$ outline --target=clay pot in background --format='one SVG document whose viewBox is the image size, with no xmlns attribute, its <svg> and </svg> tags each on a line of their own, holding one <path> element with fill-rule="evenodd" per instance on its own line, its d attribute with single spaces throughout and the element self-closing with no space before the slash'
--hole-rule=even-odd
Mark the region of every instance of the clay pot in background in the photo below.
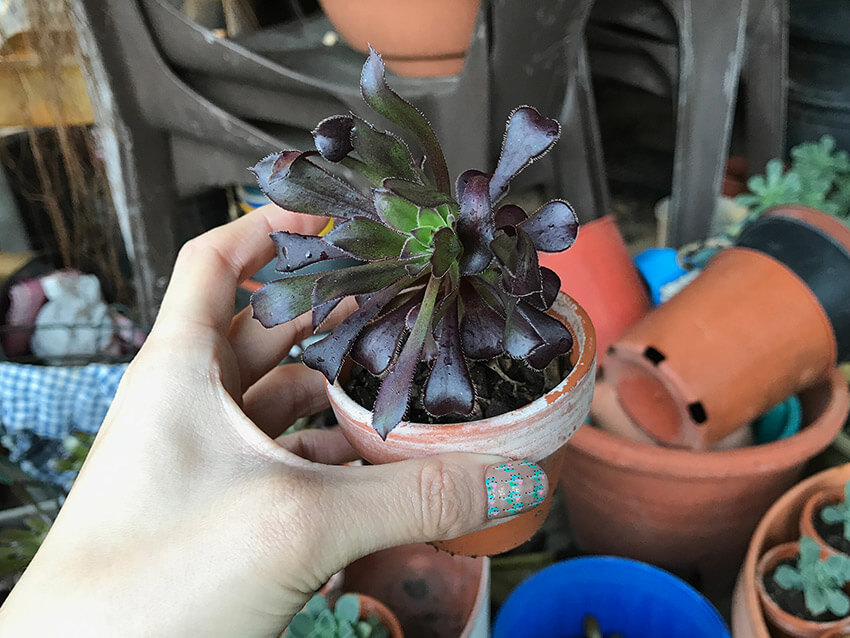
<svg viewBox="0 0 850 638">
<path fill-rule="evenodd" d="M 722 196 L 729 198 L 733 198 L 747 191 L 748 172 L 747 159 L 743 156 L 730 156 L 727 162 L 722 184 Z"/>
<path fill-rule="evenodd" d="M 640 427 L 661 443 L 695 449 L 706 449 L 789 396 L 825 377 L 836 362 L 836 342 L 828 317 L 810 288 L 786 266 L 759 251 L 736 247 L 721 251 L 711 260 L 705 270 L 673 298 L 648 313 L 610 348 L 606 364 L 606 379 L 614 385 L 624 409 Z"/>
<path fill-rule="evenodd" d="M 840 553 L 840 550 L 829 544 L 819 533 L 814 524 L 814 517 L 820 515 L 820 511 L 824 506 L 836 504 L 844 500 L 844 493 L 843 486 L 836 488 L 831 488 L 820 491 L 809 497 L 804 505 L 800 518 L 800 534 L 811 537 L 818 543 L 821 548 L 823 553 L 830 555 Z"/>
<path fill-rule="evenodd" d="M 366 54 L 370 45 L 380 54 L 389 69 L 401 75 L 412 76 L 446 76 L 461 73 L 480 5 L 480 0 L 383 0 L 318 0 L 321 6 L 333 26 L 351 47 Z"/>
<path fill-rule="evenodd" d="M 549 478 L 549 493 L 547 499 L 539 506 L 497 526 L 455 539 L 433 543 L 441 549 L 461 555 L 476 556 L 496 554 L 512 549 L 530 538 L 546 518 L 566 450 L 565 444 L 584 421 L 589 411 L 595 378 L 595 334 L 587 313 L 572 299 L 561 292 L 549 312 L 570 329 L 575 343 L 570 357 L 574 368 L 561 383 L 545 395 L 519 409 L 495 417 L 462 423 L 433 425 L 403 422 L 390 433 L 384 442 L 371 426 L 371 413 L 347 395 L 339 383 L 327 387 L 331 406 L 346 437 L 356 451 L 371 463 L 384 463 L 451 452 L 472 452 L 499 455 L 513 459 L 526 459 L 539 463 Z"/>
<path fill-rule="evenodd" d="M 557 273 L 561 280 L 561 289 L 580 304 L 587 311 L 595 328 L 597 340 L 597 363 L 600 368 L 604 365 L 605 351 L 624 331 L 644 315 L 650 308 L 649 297 L 617 226 L 613 215 L 608 215 L 580 225 L 577 239 L 567 252 L 555 253 L 539 253 L 539 263 Z"/>
<path fill-rule="evenodd" d="M 695 452 L 632 442 L 592 427 L 582 427 L 567 446 L 561 488 L 577 543 L 585 552 L 621 555 L 680 571 L 698 570 L 705 578 L 720 580 L 726 575 L 731 577 L 737 570 L 753 529 L 772 502 L 798 480 L 806 461 L 827 446 L 843 423 L 848 411 L 848 386 L 837 370 L 827 379 L 801 394 L 805 427 L 792 437 L 771 443 L 732 450 Z"/>
<path fill-rule="evenodd" d="M 405 633 L 409 636 L 456 636 L 460 638 L 486 638 L 489 633 L 489 559 L 454 556 L 441 552 L 426 544 L 416 544 L 384 550 L 365 557 L 346 567 L 346 588 L 366 593 L 385 602 L 398 618 Z"/>
</svg>

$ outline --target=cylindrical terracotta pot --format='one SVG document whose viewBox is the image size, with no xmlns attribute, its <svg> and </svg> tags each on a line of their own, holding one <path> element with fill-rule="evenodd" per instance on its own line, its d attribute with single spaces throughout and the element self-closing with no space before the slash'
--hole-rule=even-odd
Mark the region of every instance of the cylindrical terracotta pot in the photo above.
<svg viewBox="0 0 850 638">
<path fill-rule="evenodd" d="M 797 617 L 781 608 L 769 595 L 764 585 L 764 579 L 781 561 L 789 559 L 796 559 L 799 553 L 799 547 L 797 542 L 790 542 L 778 545 L 767 551 L 758 562 L 755 571 L 755 586 L 768 624 L 774 627 L 779 634 L 788 638 L 819 638 L 824 632 L 847 627 L 850 623 L 850 619 L 846 618 L 827 622 L 820 622 L 807 620 Z M 822 558 L 827 556 L 823 553 Z"/>
<path fill-rule="evenodd" d="M 818 638 L 850 638 L 850 628 L 836 628 L 820 635 Z"/>
<path fill-rule="evenodd" d="M 844 492 L 843 487 L 839 488 L 831 488 L 820 491 L 808 498 L 803 508 L 800 518 L 800 531 L 801 535 L 809 536 L 817 542 L 825 554 L 830 555 L 840 553 L 840 550 L 829 544 L 819 533 L 814 524 L 814 517 L 819 516 L 822 508 L 828 505 L 834 505 L 844 500 Z"/>
<path fill-rule="evenodd" d="M 736 247 L 721 251 L 710 261 L 706 269 L 676 296 L 647 314 L 611 347 L 606 365 L 606 379 L 615 386 L 623 408 L 639 426 L 661 443 L 695 449 L 706 449 L 789 396 L 827 376 L 837 360 L 834 333 L 824 309 L 806 284 L 786 266 L 759 251 Z"/>
<path fill-rule="evenodd" d="M 581 225 L 575 242 L 568 251 L 557 253 L 539 253 L 539 263 L 557 273 L 561 280 L 561 289 L 575 300 L 587 311 L 595 328 L 597 340 L 597 365 L 603 367 L 606 348 L 650 309 L 650 303 L 648 295 L 617 226 L 613 215 L 607 215 Z"/>
<path fill-rule="evenodd" d="M 371 463 L 384 463 L 451 452 L 469 452 L 499 455 L 513 459 L 526 459 L 539 463 L 549 478 L 550 491 L 546 500 L 538 507 L 491 528 L 452 540 L 434 543 L 437 547 L 453 553 L 475 556 L 497 554 L 513 548 L 530 538 L 542 524 L 548 514 L 551 498 L 559 476 L 566 443 L 584 421 L 589 411 L 593 392 L 596 347 L 594 330 L 587 313 L 567 295 L 561 292 L 549 312 L 570 328 L 575 343 L 570 358 L 574 368 L 561 383 L 542 397 L 519 409 L 498 416 L 470 422 L 436 425 L 402 422 L 383 441 L 371 426 L 371 412 L 349 397 L 338 383 L 328 387 L 329 400 L 342 430 L 354 449 Z"/>
<path fill-rule="evenodd" d="M 719 451 L 695 452 L 633 442 L 592 427 L 582 427 L 567 447 L 561 487 L 577 542 L 586 552 L 626 556 L 679 571 L 698 570 L 705 576 L 721 580 L 726 571 L 731 577 L 737 570 L 753 529 L 770 504 L 798 479 L 806 461 L 828 445 L 844 421 L 848 408 L 848 388 L 838 370 L 828 379 L 801 394 L 805 426 L 798 433 L 786 439 L 762 445 Z"/>
<path fill-rule="evenodd" d="M 834 487 L 841 487 L 850 477 L 850 463 L 817 474 L 796 485 L 775 502 L 761 519 L 752 537 L 734 589 L 732 609 L 732 626 L 734 638 L 772 638 L 765 621 L 755 583 L 755 574 L 757 562 L 768 549 L 778 544 L 799 540 L 799 519 L 805 502 L 813 493 Z"/>
<path fill-rule="evenodd" d="M 359 593 L 358 595 L 360 602 L 360 619 L 364 620 L 368 618 L 373 614 L 377 616 L 382 626 L 386 629 L 389 634 L 390 638 L 403 638 L 404 634 L 401 627 L 399 620 L 396 616 L 387 606 L 377 599 L 365 594 Z"/>
<path fill-rule="evenodd" d="M 489 634 L 489 559 L 485 557 L 473 558 L 438 552 L 426 544 L 415 544 L 380 551 L 360 559 L 346 568 L 346 586 L 382 600 L 398 618 L 404 632 L 411 636 L 449 636 L 461 638 L 486 638 Z"/>
<path fill-rule="evenodd" d="M 743 156 L 730 156 L 727 162 L 722 184 L 722 196 L 732 198 L 747 191 L 747 187 L 746 183 L 748 178 L 747 171 L 747 159 Z"/>
<path fill-rule="evenodd" d="M 458 74 L 462 70 L 481 0 L 380 0 L 318 0 L 321 7 L 338 32 L 352 48 L 367 54 L 370 45 L 380 54 L 388 67 L 399 75 L 416 76 L 444 76 Z"/>
</svg>

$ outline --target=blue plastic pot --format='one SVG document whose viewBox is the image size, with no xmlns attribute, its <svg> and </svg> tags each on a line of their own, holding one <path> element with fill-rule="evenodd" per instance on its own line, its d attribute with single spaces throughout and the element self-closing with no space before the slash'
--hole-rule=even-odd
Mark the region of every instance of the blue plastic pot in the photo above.
<svg viewBox="0 0 850 638">
<path fill-rule="evenodd" d="M 802 407 L 798 396 L 792 396 L 771 409 L 754 422 L 753 427 L 757 444 L 762 444 L 787 438 L 797 433 L 802 425 Z"/>
<path fill-rule="evenodd" d="M 519 636 L 533 636 L 537 638 L 578 638 L 583 636 L 583 618 L 590 613 L 596 618 L 605 637 L 618 632 L 624 638 L 731 638 L 728 628 L 715 608 L 697 591 L 668 572 L 641 562 L 617 557 L 593 556 L 560 562 L 537 573 L 519 585 L 511 594 L 499 611 L 493 630 L 493 638 L 515 638 Z"/>
<path fill-rule="evenodd" d="M 662 300 L 662 289 L 665 285 L 677 280 L 688 272 L 681 267 L 678 260 L 678 252 L 672 248 L 649 248 L 635 255 L 633 260 L 649 291 L 653 304 L 658 305 Z"/>
</svg>

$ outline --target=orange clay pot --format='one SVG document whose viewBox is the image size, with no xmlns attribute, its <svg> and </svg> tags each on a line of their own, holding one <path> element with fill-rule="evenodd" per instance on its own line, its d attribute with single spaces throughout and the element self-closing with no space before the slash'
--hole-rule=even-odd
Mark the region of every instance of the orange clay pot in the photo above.
<svg viewBox="0 0 850 638">
<path fill-rule="evenodd" d="M 439 548 L 453 553 L 471 556 L 498 554 L 517 546 L 530 538 L 542 524 L 548 513 L 552 494 L 560 474 L 566 443 L 584 421 L 589 411 L 593 392 L 596 347 L 593 327 L 585 311 L 572 299 L 561 292 L 549 312 L 570 328 L 574 341 L 571 359 L 574 368 L 561 383 L 542 397 L 517 410 L 494 417 L 463 423 L 436 425 L 401 422 L 383 442 L 371 426 L 371 412 L 350 398 L 338 383 L 327 386 L 330 402 L 345 436 L 357 452 L 370 463 L 384 463 L 451 452 L 468 452 L 498 455 L 513 459 L 526 459 L 539 463 L 549 478 L 549 495 L 542 505 L 494 527 L 451 540 L 433 543 Z"/>
<path fill-rule="evenodd" d="M 850 638 L 850 628 L 836 628 L 820 635 L 818 638 Z"/>
<path fill-rule="evenodd" d="M 390 638 L 403 638 L 404 635 L 400 623 L 398 619 L 388 607 L 378 600 L 365 594 L 358 594 L 360 601 L 360 619 L 365 620 L 373 614 L 377 616 L 382 626 L 387 629 Z"/>
<path fill-rule="evenodd" d="M 730 156 L 727 162 L 722 184 L 722 196 L 732 198 L 747 191 L 747 182 L 748 178 L 747 171 L 747 159 L 743 156 Z"/>
<path fill-rule="evenodd" d="M 575 242 L 568 251 L 557 253 L 539 253 L 539 263 L 557 273 L 560 277 L 562 290 L 578 302 L 588 313 L 596 331 L 597 341 L 597 365 L 602 368 L 607 348 L 650 309 L 649 297 L 617 226 L 613 215 L 608 215 L 581 225 Z"/>
<path fill-rule="evenodd" d="M 718 582 L 732 577 L 739 567 L 749 539 L 760 518 L 774 500 L 797 481 L 807 460 L 826 448 L 842 426 L 848 412 L 848 386 L 837 369 L 828 379 L 800 394 L 805 425 L 796 435 L 772 443 L 729 450 L 697 452 L 633 442 L 589 426 L 581 428 L 568 445 L 560 486 L 577 543 L 585 552 L 625 556 L 679 571 L 698 571 L 704 578 Z M 798 520 L 792 521 L 796 534 Z"/>
<path fill-rule="evenodd" d="M 650 312 L 611 347 L 606 364 L 606 379 L 614 385 L 624 409 L 640 427 L 664 444 L 703 451 L 789 396 L 827 376 L 836 362 L 837 348 L 833 328 L 821 304 L 802 279 L 783 264 L 756 250 L 736 247 L 720 251 L 698 277 L 673 298 Z"/>
<path fill-rule="evenodd" d="M 321 6 L 333 26 L 351 47 L 366 54 L 370 45 L 379 52 L 388 67 L 395 73 L 408 76 L 446 76 L 461 73 L 480 4 L 479 0 L 363 0 L 318 0 Z"/>
<path fill-rule="evenodd" d="M 805 620 L 795 616 L 781 608 L 769 595 L 764 585 L 764 577 L 772 571 L 781 560 L 794 559 L 799 555 L 799 548 L 797 542 L 788 542 L 776 546 L 767 551 L 757 563 L 755 573 L 755 584 L 762 607 L 768 623 L 781 636 L 789 638 L 819 638 L 824 632 L 847 627 L 850 623 L 850 619 L 846 618 L 828 622 L 820 622 Z M 821 558 L 825 558 L 828 554 L 822 553 Z"/>
<path fill-rule="evenodd" d="M 804 535 L 812 537 L 819 545 L 823 553 L 830 555 L 842 553 L 823 539 L 818 532 L 814 524 L 814 516 L 818 515 L 824 506 L 836 504 L 844 500 L 844 494 L 843 485 L 842 487 L 825 489 L 814 494 L 807 500 L 801 513 L 799 527 L 801 536 Z"/>
<path fill-rule="evenodd" d="M 815 493 L 833 488 L 841 488 L 850 477 L 850 463 L 817 474 L 796 485 L 775 502 L 761 519 L 752 537 L 734 589 L 733 597 L 731 626 L 735 638 L 772 638 L 766 623 L 756 585 L 756 569 L 758 561 L 767 550 L 779 544 L 799 540 L 799 521 L 805 502 Z"/>
</svg>

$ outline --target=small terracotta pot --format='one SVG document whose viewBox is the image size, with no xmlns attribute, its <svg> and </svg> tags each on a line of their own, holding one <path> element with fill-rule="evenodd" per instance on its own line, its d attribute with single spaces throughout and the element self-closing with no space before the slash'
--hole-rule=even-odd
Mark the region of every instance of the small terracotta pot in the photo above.
<svg viewBox="0 0 850 638">
<path fill-rule="evenodd" d="M 848 407 L 848 388 L 838 370 L 827 380 L 801 394 L 805 426 L 794 436 L 767 444 L 731 450 L 696 452 L 636 443 L 592 427 L 582 427 L 568 445 L 560 484 L 575 537 L 583 551 L 630 557 L 678 571 L 699 571 L 705 579 L 731 577 L 738 569 L 752 531 L 772 502 L 797 481 L 807 460 L 828 446 L 846 418 Z M 793 520 L 796 533 L 798 519 Z"/>
<path fill-rule="evenodd" d="M 383 0 L 318 0 L 321 7 L 338 32 L 352 48 L 366 54 L 370 45 L 378 51 L 389 68 L 400 75 L 425 77 L 455 75 L 462 70 L 480 5 L 480 0 Z"/>
<path fill-rule="evenodd" d="M 736 247 L 721 251 L 711 260 L 705 270 L 673 298 L 647 314 L 611 347 L 606 365 L 606 379 L 614 385 L 624 409 L 640 427 L 663 444 L 705 450 L 789 396 L 827 376 L 836 361 L 836 344 L 832 326 L 821 304 L 805 283 L 787 267 L 759 251 Z"/>
<path fill-rule="evenodd" d="M 775 502 L 761 519 L 752 537 L 734 589 L 732 609 L 732 626 L 734 638 L 771 638 L 771 634 L 765 621 L 756 586 L 756 565 L 761 556 L 770 548 L 779 544 L 799 540 L 799 522 L 803 507 L 807 499 L 815 493 L 833 488 L 843 488 L 844 483 L 850 478 L 850 463 L 817 474 L 796 485 Z"/>
<path fill-rule="evenodd" d="M 830 555 L 841 553 L 838 549 L 832 546 L 824 539 L 819 534 L 814 524 L 814 516 L 818 516 L 822 508 L 828 505 L 834 505 L 844 500 L 843 486 L 840 488 L 832 488 L 817 492 L 807 499 L 802 511 L 800 518 L 800 534 L 812 537 L 819 545 L 823 553 Z"/>
<path fill-rule="evenodd" d="M 850 619 L 846 618 L 827 622 L 817 622 L 799 618 L 781 608 L 769 595 L 764 585 L 764 576 L 770 574 L 780 561 L 797 558 L 800 549 L 795 541 L 778 545 L 767 551 L 757 563 L 755 573 L 755 586 L 768 623 L 776 629 L 781 635 L 790 638 L 819 638 L 824 632 L 847 627 L 850 623 Z M 828 554 L 822 553 L 824 559 Z"/>
<path fill-rule="evenodd" d="M 722 196 L 732 198 L 747 191 L 747 181 L 748 177 L 747 170 L 747 162 L 745 156 L 730 156 L 727 162 L 722 185 Z"/>
<path fill-rule="evenodd" d="M 606 349 L 635 322 L 648 312 L 650 305 L 649 297 L 617 226 L 613 215 L 607 215 L 581 225 L 576 241 L 569 250 L 558 253 L 539 253 L 539 263 L 557 273 L 561 280 L 561 289 L 580 304 L 587 311 L 595 328 L 597 340 L 597 365 L 602 368 Z"/>
<path fill-rule="evenodd" d="M 365 620 L 373 614 L 377 616 L 382 626 L 386 629 L 391 638 L 403 638 L 404 634 L 401 627 L 399 620 L 388 607 L 378 600 L 365 594 L 359 593 L 360 607 L 360 619 Z"/>
<path fill-rule="evenodd" d="M 850 638 L 850 629 L 846 628 L 837 628 L 821 634 L 818 638 Z"/>
<path fill-rule="evenodd" d="M 383 441 L 371 426 L 371 412 L 349 397 L 339 384 L 327 385 L 330 402 L 345 436 L 357 452 L 371 463 L 384 463 L 451 452 L 469 452 L 499 455 L 513 459 L 526 459 L 539 463 L 549 478 L 550 492 L 543 504 L 494 527 L 452 540 L 436 542 L 435 546 L 453 553 L 472 556 L 497 554 L 513 548 L 528 540 L 540 527 L 548 514 L 551 498 L 559 476 L 566 443 L 584 421 L 589 411 L 595 376 L 595 334 L 589 318 L 584 309 L 561 292 L 549 312 L 570 328 L 574 341 L 571 359 L 574 368 L 561 383 L 542 397 L 519 409 L 494 417 L 471 422 L 437 425 L 402 422 Z"/>
</svg>

